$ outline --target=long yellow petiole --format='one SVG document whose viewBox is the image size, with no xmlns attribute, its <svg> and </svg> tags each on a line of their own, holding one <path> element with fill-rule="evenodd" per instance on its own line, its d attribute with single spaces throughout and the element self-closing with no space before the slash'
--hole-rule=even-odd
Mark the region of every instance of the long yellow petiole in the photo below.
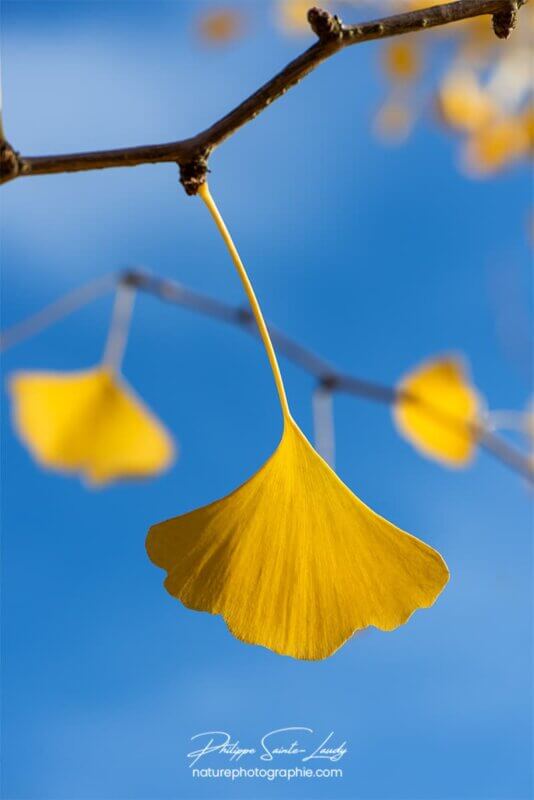
<svg viewBox="0 0 534 800">
<path fill-rule="evenodd" d="M 203 183 L 198 193 L 206 205 L 218 228 L 229 252 L 247 296 L 264 346 L 268 357 L 280 402 L 282 413 L 285 420 L 291 416 L 284 386 L 276 356 L 262 312 L 244 266 L 230 234 L 210 193 L 207 183 Z"/>
</svg>

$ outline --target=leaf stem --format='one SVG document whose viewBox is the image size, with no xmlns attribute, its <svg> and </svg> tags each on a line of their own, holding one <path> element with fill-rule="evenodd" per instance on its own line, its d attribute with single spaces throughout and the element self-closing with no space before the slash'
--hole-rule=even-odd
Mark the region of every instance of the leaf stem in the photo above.
<svg viewBox="0 0 534 800">
<path fill-rule="evenodd" d="M 120 372 L 127 344 L 136 292 L 133 287 L 118 283 L 116 291 L 111 323 L 105 347 L 102 364 L 115 372 Z"/>
<path fill-rule="evenodd" d="M 198 193 L 208 209 L 225 243 L 249 301 L 270 365 L 278 395 L 284 420 L 291 418 L 288 402 L 280 370 L 272 342 L 262 312 L 246 270 L 231 236 L 217 207 L 210 193 L 207 182 L 200 186 Z"/>
</svg>

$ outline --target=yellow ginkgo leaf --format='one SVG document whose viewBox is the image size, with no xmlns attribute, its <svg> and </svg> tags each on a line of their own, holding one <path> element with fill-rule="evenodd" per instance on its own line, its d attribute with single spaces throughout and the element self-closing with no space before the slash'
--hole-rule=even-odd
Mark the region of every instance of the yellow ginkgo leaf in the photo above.
<svg viewBox="0 0 534 800">
<path fill-rule="evenodd" d="M 463 156 L 463 162 L 466 170 L 470 175 L 483 176 L 492 174 L 528 155 L 530 149 L 529 126 L 521 116 L 501 118 L 478 130 L 471 136 L 466 145 Z"/>
<path fill-rule="evenodd" d="M 294 422 L 288 418 L 280 445 L 263 467 L 241 487 L 223 499 L 185 515 L 154 526 L 147 537 L 147 551 L 153 562 L 167 571 L 166 589 L 190 608 L 223 615 L 233 635 L 246 642 L 261 644 L 279 653 L 303 659 L 323 659 L 338 649 L 353 633 L 370 625 L 389 632 L 407 621 L 415 609 L 431 606 L 448 580 L 448 569 L 438 552 L 391 524 L 364 505 L 342 482 L 311 446 Z"/>
<path fill-rule="evenodd" d="M 393 144 L 400 143 L 406 139 L 410 133 L 414 122 L 414 116 L 413 109 L 409 106 L 405 100 L 399 99 L 393 97 L 386 102 L 379 110 L 375 117 L 374 124 L 375 131 L 380 138 Z"/>
<path fill-rule="evenodd" d="M 198 22 L 198 28 L 200 36 L 206 41 L 212 44 L 225 44 L 238 38 L 242 31 L 243 27 L 243 20 L 241 14 L 234 9 L 228 8 L 211 10 L 202 12 Z"/>
<path fill-rule="evenodd" d="M 472 457 L 476 446 L 476 426 L 481 410 L 480 398 L 470 383 L 461 360 L 453 357 L 446 357 L 426 362 L 407 375 L 400 383 L 398 399 L 394 407 L 394 417 L 400 431 L 415 447 L 426 455 L 446 464 L 459 467 L 467 464 Z"/>
<path fill-rule="evenodd" d="M 529 105 L 521 115 L 521 122 L 525 132 L 526 142 L 528 149 L 532 152 L 534 152 L 534 105 Z"/>
<path fill-rule="evenodd" d="M 278 14 L 280 25 L 285 32 L 292 34 L 310 34 L 310 27 L 308 22 L 307 13 L 313 4 L 306 0 L 278 0 Z"/>
<path fill-rule="evenodd" d="M 384 69 L 389 78 L 393 81 L 407 82 L 415 79 L 419 73 L 420 67 L 419 50 L 413 41 L 399 40 L 400 41 L 390 43 L 384 47 L 382 52 Z"/>
<path fill-rule="evenodd" d="M 440 555 L 424 543 L 402 531 L 369 509 L 346 487 L 305 438 L 291 416 L 277 360 L 261 311 L 241 260 L 205 183 L 199 193 L 210 211 L 229 250 L 248 297 L 268 357 L 279 396 L 284 423 L 283 437 L 274 454 L 252 478 L 225 498 L 204 507 L 151 527 L 147 539 L 147 555 L 168 573 L 165 584 L 169 592 L 191 608 L 223 615 L 232 633 L 245 642 L 261 644 L 277 652 L 303 659 L 322 659 L 332 654 L 356 631 L 371 625 L 389 631 L 404 623 L 416 609 L 431 606 L 448 581 L 448 570 Z"/>
<path fill-rule="evenodd" d="M 454 71 L 446 77 L 438 93 L 438 107 L 443 122 L 447 125 L 460 131 L 473 132 L 488 124 L 499 112 L 494 102 L 490 97 L 480 86 L 474 74 L 469 70 Z"/>
<path fill-rule="evenodd" d="M 37 461 L 44 466 L 60 471 L 79 474 L 90 484 L 103 484 L 122 478 L 146 477 L 160 473 L 171 463 L 174 449 L 172 439 L 163 426 L 121 378 L 111 370 L 103 366 L 94 369 L 70 373 L 38 372 L 22 372 L 15 375 L 10 382 L 14 422 L 19 435 Z"/>
</svg>

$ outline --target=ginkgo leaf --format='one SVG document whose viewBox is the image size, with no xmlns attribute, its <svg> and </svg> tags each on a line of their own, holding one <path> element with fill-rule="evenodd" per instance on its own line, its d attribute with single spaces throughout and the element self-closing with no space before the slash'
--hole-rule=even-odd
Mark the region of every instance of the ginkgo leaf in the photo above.
<svg viewBox="0 0 534 800">
<path fill-rule="evenodd" d="M 291 34 L 298 34 L 309 33 L 310 29 L 307 16 L 308 11 L 312 5 L 308 0 L 278 0 L 277 6 L 278 10 L 278 15 L 281 27 L 287 32 Z"/>
<path fill-rule="evenodd" d="M 414 114 L 413 110 L 405 100 L 398 98 L 392 97 L 380 108 L 375 117 L 374 126 L 376 133 L 383 139 L 393 143 L 399 143 L 406 139 L 410 133 L 414 122 Z"/>
<path fill-rule="evenodd" d="M 528 123 L 520 116 L 504 117 L 476 131 L 468 140 L 464 151 L 463 160 L 466 171 L 471 175 L 483 176 L 492 174 L 517 161 L 528 154 L 531 147 Z"/>
<path fill-rule="evenodd" d="M 89 370 L 69 373 L 39 372 L 18 372 L 10 381 L 14 423 L 20 437 L 38 462 L 51 469 L 80 474 L 90 484 L 103 484 L 122 478 L 146 477 L 160 473 L 172 462 L 174 448 L 172 438 L 163 426 L 135 394 L 122 378 L 104 366 Z"/>
<path fill-rule="evenodd" d="M 253 288 L 230 235 L 205 183 L 199 191 L 225 242 L 249 300 L 272 371 L 284 421 L 284 436 L 274 454 L 252 478 L 226 497 L 204 507 L 153 526 L 147 536 L 147 553 L 154 563 L 168 571 L 165 587 L 188 607 L 223 615 L 232 633 L 245 642 L 261 644 L 277 652 L 303 659 L 322 659 L 332 654 L 356 631 L 371 626 L 390 631 L 404 623 L 416 609 L 431 606 L 448 581 L 448 570 L 439 553 L 380 517 L 354 496 L 313 448 L 293 421 L 273 346 Z"/>
<path fill-rule="evenodd" d="M 403 624 L 416 609 L 431 606 L 448 581 L 448 570 L 441 556 L 429 546 L 402 531 L 369 509 L 348 489 L 312 447 L 295 423 L 289 419 L 276 452 L 252 478 L 227 497 L 204 507 L 152 527 L 147 538 L 147 552 L 153 562 L 167 571 L 166 589 L 190 608 L 222 615 L 234 635 L 245 642 L 263 645 L 279 653 L 303 659 L 321 659 L 333 654 L 354 632 L 372 625 L 388 632 Z"/>
<path fill-rule="evenodd" d="M 203 39 L 211 44 L 225 44 L 238 38 L 242 31 L 243 27 L 243 19 L 240 13 L 234 9 L 227 8 L 203 11 L 199 19 L 198 26 L 199 34 Z"/>
<path fill-rule="evenodd" d="M 389 78 L 394 81 L 406 82 L 414 80 L 418 75 L 420 68 L 419 50 L 413 41 L 405 41 L 392 42 L 385 46 L 382 52 L 384 69 Z"/>
<path fill-rule="evenodd" d="M 471 71 L 459 70 L 448 75 L 443 82 L 438 93 L 438 106 L 442 120 L 450 127 L 463 131 L 472 132 L 483 127 L 496 117 L 499 111 L 491 97 L 480 86 L 475 76 Z"/>
<path fill-rule="evenodd" d="M 394 406 L 394 418 L 402 435 L 424 454 L 451 466 L 465 466 L 472 457 L 476 446 L 476 425 L 481 412 L 481 400 L 469 380 L 461 360 L 454 357 L 445 357 L 426 362 L 404 377 L 399 386 L 398 398 Z"/>
</svg>

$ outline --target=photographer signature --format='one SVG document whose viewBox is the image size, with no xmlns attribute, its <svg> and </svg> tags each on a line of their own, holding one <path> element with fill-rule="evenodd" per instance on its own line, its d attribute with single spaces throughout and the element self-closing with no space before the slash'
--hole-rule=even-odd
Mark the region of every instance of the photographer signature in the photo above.
<svg viewBox="0 0 534 800">
<path fill-rule="evenodd" d="M 200 746 L 187 754 L 191 768 L 209 754 L 219 754 L 227 757 L 229 761 L 237 762 L 248 756 L 258 755 L 261 761 L 271 762 L 282 757 L 294 756 L 302 763 L 314 760 L 325 760 L 331 762 L 339 762 L 346 754 L 348 750 L 346 740 L 337 745 L 332 731 L 322 738 L 311 728 L 300 726 L 294 726 L 276 729 L 263 735 L 256 746 L 245 746 L 227 731 L 209 731 L 198 733 L 191 737 L 191 741 L 196 741 Z"/>
</svg>

